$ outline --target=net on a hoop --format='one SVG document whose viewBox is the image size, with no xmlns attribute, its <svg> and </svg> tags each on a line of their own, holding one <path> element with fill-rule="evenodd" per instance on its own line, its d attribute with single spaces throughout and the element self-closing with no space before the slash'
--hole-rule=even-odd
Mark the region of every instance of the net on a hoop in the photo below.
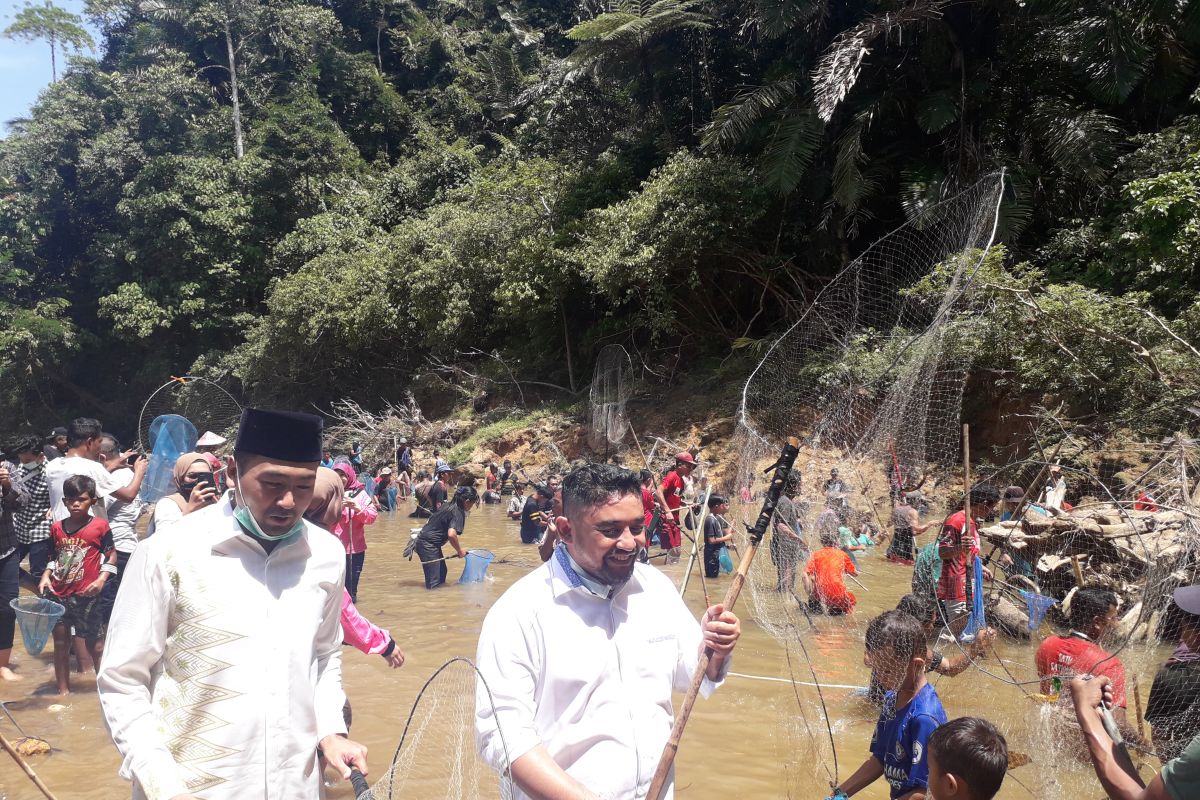
<svg viewBox="0 0 1200 800">
<path fill-rule="evenodd" d="M 439 667 L 427 681 L 414 702 L 388 769 L 372 787 L 374 800 L 396 800 L 421 797 L 461 800 L 498 796 L 506 800 L 514 796 L 513 784 L 508 776 L 498 776 L 477 754 L 474 726 L 477 671 L 473 663 L 465 657 L 455 657 Z"/>
<path fill-rule="evenodd" d="M 623 441 L 629 426 L 625 411 L 625 407 L 630 395 L 632 364 L 627 352 L 621 345 L 611 344 L 601 349 L 595 364 L 590 390 L 591 427 L 590 432 L 590 443 L 593 451 L 606 451 L 617 446 Z"/>
<path fill-rule="evenodd" d="M 139 417 L 138 430 L 142 447 L 148 449 L 153 447 L 150 436 L 150 427 L 157 417 L 172 414 L 187 418 L 201 435 L 207 430 L 232 440 L 241 412 L 240 404 L 230 393 L 216 383 L 204 378 L 185 376 L 169 380 L 152 393 L 144 404 Z"/>
</svg>

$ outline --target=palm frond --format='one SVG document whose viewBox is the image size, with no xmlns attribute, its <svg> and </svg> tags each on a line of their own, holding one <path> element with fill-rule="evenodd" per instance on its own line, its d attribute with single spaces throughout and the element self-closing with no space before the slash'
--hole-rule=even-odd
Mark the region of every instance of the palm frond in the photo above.
<svg viewBox="0 0 1200 800">
<path fill-rule="evenodd" d="M 1121 132 L 1116 118 L 1091 108 L 1086 108 L 1064 98 L 1048 97 L 1037 101 L 1026 116 L 1026 130 L 1034 142 L 1041 148 L 1052 163 L 1065 174 L 1083 178 L 1094 183 L 1101 182 L 1112 166 Z"/>
<path fill-rule="evenodd" d="M 784 117 L 776 127 L 761 159 L 762 172 L 765 184 L 780 194 L 788 194 L 796 188 L 823 141 L 824 125 L 812 112 L 791 113 Z"/>
<path fill-rule="evenodd" d="M 755 4 L 756 10 L 755 21 L 764 38 L 774 39 L 793 33 L 797 27 L 807 27 L 825 18 L 830 10 L 828 0 L 758 0 Z"/>
<path fill-rule="evenodd" d="M 745 141 L 755 124 L 771 113 L 775 112 L 796 99 L 798 85 L 795 76 L 788 76 L 767 84 L 740 92 L 734 99 L 718 108 L 702 136 L 702 146 L 709 150 L 729 148 Z"/>
<path fill-rule="evenodd" d="M 915 0 L 910 6 L 895 12 L 873 15 L 852 28 L 842 32 L 827 49 L 813 72 L 814 94 L 817 111 L 823 121 L 829 122 L 837 108 L 856 83 L 864 60 L 869 52 L 869 44 L 881 35 L 927 22 L 940 17 L 942 9 L 950 0 Z"/>
</svg>

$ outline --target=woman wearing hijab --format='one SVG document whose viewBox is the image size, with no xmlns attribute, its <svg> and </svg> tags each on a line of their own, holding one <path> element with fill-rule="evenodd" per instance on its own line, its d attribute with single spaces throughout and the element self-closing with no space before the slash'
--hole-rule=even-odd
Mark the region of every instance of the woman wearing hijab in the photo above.
<svg viewBox="0 0 1200 800">
<path fill-rule="evenodd" d="M 358 584 L 365 560 L 365 526 L 374 523 L 378 516 L 378 511 L 366 487 L 359 481 L 352 466 L 346 463 L 339 463 L 334 468 L 342 478 L 344 490 L 343 509 L 339 520 L 332 532 L 336 534 L 345 546 L 346 558 L 345 586 L 352 599 L 356 601 Z"/>
<path fill-rule="evenodd" d="M 466 516 L 479 499 L 478 491 L 472 486 L 459 486 L 452 500 L 436 511 L 406 549 L 405 555 L 411 557 L 412 552 L 416 552 L 422 563 L 427 589 L 433 589 L 446 582 L 447 569 L 442 548 L 447 542 L 454 548 L 458 557 L 465 558 L 467 552 L 461 545 L 460 538 L 464 531 Z"/>
<path fill-rule="evenodd" d="M 147 537 L 171 527 L 185 516 L 216 502 L 218 495 L 214 482 L 213 469 L 203 453 L 189 452 L 180 456 L 174 465 L 173 478 L 178 492 L 162 498 L 156 503 L 153 515 L 147 531 Z"/>
<path fill-rule="evenodd" d="M 381 655 L 391 668 L 397 668 L 403 665 L 405 658 L 388 631 L 373 624 L 358 611 L 348 592 L 344 591 L 341 613 L 341 621 L 344 641 L 368 655 Z M 328 468 L 318 467 L 312 499 L 304 516 L 310 522 L 331 532 L 342 517 L 344 498 L 344 485 L 340 472 Z"/>
</svg>

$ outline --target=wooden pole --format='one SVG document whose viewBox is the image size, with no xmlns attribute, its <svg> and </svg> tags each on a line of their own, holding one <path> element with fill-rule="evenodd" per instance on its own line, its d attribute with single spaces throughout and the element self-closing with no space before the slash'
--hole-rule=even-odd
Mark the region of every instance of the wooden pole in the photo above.
<svg viewBox="0 0 1200 800">
<path fill-rule="evenodd" d="M 1077 586 L 1081 588 L 1084 586 L 1084 578 L 1078 555 L 1072 555 L 1071 558 L 1072 567 Z"/>
<path fill-rule="evenodd" d="M 749 530 L 749 547 L 733 576 L 723 604 L 727 611 L 734 609 L 758 549 L 774 514 L 775 508 L 798 452 L 799 440 L 790 437 L 782 449 L 779 459 L 773 466 L 774 472 L 756 522 Z M 707 646 L 701 655 L 690 685 L 675 721 L 669 738 L 664 748 L 645 800 L 661 800 L 682 737 L 714 652 Z"/>
<path fill-rule="evenodd" d="M 17 763 L 34 784 L 48 800 L 58 800 L 55 796 L 37 775 L 34 771 L 8 740 L 0 733 L 0 745 Z"/>
<path fill-rule="evenodd" d="M 696 557 L 700 539 L 701 541 L 704 520 L 707 515 L 707 502 L 711 492 L 711 487 L 707 487 L 700 512 L 700 528 L 692 533 L 696 534 L 692 539 L 692 546 L 687 569 L 680 586 L 680 596 L 684 597 Z M 708 605 L 708 594 L 705 586 L 703 590 L 706 600 L 706 609 Z M 681 514 L 680 525 L 681 533 L 683 528 L 683 520 Z M 704 578 L 701 566 L 701 579 L 703 584 Z M 693 519 L 697 517 L 693 509 L 692 513 Z"/>
<path fill-rule="evenodd" d="M 1140 692 L 1140 685 L 1136 677 L 1133 680 L 1133 689 L 1135 704 L 1137 731 L 1140 742 L 1145 742 L 1144 718 L 1142 702 Z"/>
</svg>

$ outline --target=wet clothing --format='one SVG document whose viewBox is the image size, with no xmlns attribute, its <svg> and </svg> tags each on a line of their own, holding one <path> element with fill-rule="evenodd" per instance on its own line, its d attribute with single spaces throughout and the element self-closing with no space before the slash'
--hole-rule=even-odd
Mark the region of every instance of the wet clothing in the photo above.
<svg viewBox="0 0 1200 800">
<path fill-rule="evenodd" d="M 856 597 L 847 590 L 843 577 L 845 572 L 856 576 L 857 570 L 853 561 L 844 551 L 833 547 L 824 547 L 811 555 L 805 567 L 805 573 L 813 580 L 814 588 L 812 598 L 831 611 L 845 613 L 852 612 L 856 604 Z"/>
<path fill-rule="evenodd" d="M 661 490 L 669 510 L 661 521 L 660 546 L 664 549 L 674 549 L 681 546 L 682 536 L 679 525 L 680 521 L 678 510 L 682 504 L 682 498 L 686 488 L 686 484 L 682 476 L 675 470 L 671 470 L 664 478 L 661 484 Z"/>
<path fill-rule="evenodd" d="M 528 496 L 524 495 L 513 495 L 510 499 L 507 508 L 507 513 L 509 516 L 521 514 Z"/>
<path fill-rule="evenodd" d="M 515 485 L 518 481 L 520 476 L 514 471 L 511 470 L 500 474 L 500 490 L 502 495 L 508 495 L 512 494 Z"/>
<path fill-rule="evenodd" d="M 448 531 L 452 529 L 459 535 L 463 535 L 465 524 L 465 512 L 458 504 L 452 503 L 444 506 L 431 517 L 418 535 L 414 550 L 422 562 L 425 579 L 426 589 L 433 589 L 445 583 L 448 572 L 442 548 L 449 540 Z"/>
<path fill-rule="evenodd" d="M 706 578 L 717 578 L 720 573 L 720 553 L 725 543 L 711 543 L 715 540 L 723 538 L 726 534 L 726 530 L 720 518 L 710 514 L 704 520 L 704 544 L 703 559 Z"/>
<path fill-rule="evenodd" d="M 967 548 L 948 560 L 942 559 L 941 571 L 936 590 L 937 599 L 949 602 L 967 602 L 969 597 L 968 580 L 969 565 L 973 564 L 978 551 L 976 541 L 978 534 L 975 522 L 971 519 L 968 536 Z M 944 521 L 938 541 L 941 548 L 959 547 L 964 539 L 965 513 L 959 510 Z"/>
<path fill-rule="evenodd" d="M 429 492 L 433 484 L 420 483 L 413 486 L 413 494 L 417 504 L 416 508 L 409 514 L 410 518 L 429 518 L 432 514 L 431 502 L 429 498 Z"/>
<path fill-rule="evenodd" d="M 936 590 L 941 571 L 941 560 L 938 542 L 934 541 L 922 547 L 916 558 L 911 584 L 912 592 L 918 595 L 932 598 L 936 597 Z"/>
<path fill-rule="evenodd" d="M 914 510 L 906 505 L 897 505 L 893 511 L 894 531 L 892 541 L 886 554 L 889 560 L 902 562 L 912 562 L 914 558 L 915 532 L 911 522 Z"/>
<path fill-rule="evenodd" d="M 434 514 L 446 504 L 448 495 L 445 485 L 440 481 L 435 481 L 428 491 L 428 508 Z"/>
<path fill-rule="evenodd" d="M 1155 749 L 1161 760 L 1165 762 L 1178 756 L 1194 737 L 1200 734 L 1200 661 L 1180 661 L 1173 658 L 1166 662 L 1155 677 L 1146 706 L 1145 721 L 1151 725 Z"/>
<path fill-rule="evenodd" d="M 777 571 L 777 591 L 793 591 L 793 586 L 783 586 L 790 574 L 794 580 L 795 567 L 807 556 L 803 542 L 777 530 L 777 526 L 785 527 L 800 534 L 800 529 L 797 517 L 797 511 L 794 501 L 785 495 L 781 495 L 776 505 L 771 529 L 770 554 Z"/>
<path fill-rule="evenodd" d="M 552 501 L 541 499 L 534 495 L 527 497 L 522 509 L 520 531 L 521 541 L 526 544 L 535 544 L 540 540 L 545 529 L 544 523 L 552 509 Z"/>
<path fill-rule="evenodd" d="M 1039 647 L 1035 655 L 1035 663 L 1038 675 L 1041 679 L 1041 690 L 1043 694 L 1051 694 L 1053 677 L 1067 678 L 1087 674 L 1108 676 L 1112 682 L 1114 705 L 1126 708 L 1126 679 L 1124 667 L 1119 658 L 1110 656 L 1103 648 L 1077 632 L 1065 637 L 1056 635 L 1047 638 Z"/>
<path fill-rule="evenodd" d="M 947 722 L 947 716 L 932 684 L 926 683 L 905 707 L 895 708 L 896 692 L 886 692 L 883 708 L 870 747 L 870 754 L 883 765 L 885 778 L 891 787 L 890 796 L 893 800 L 927 788 L 929 776 L 927 754 L 928 739 L 937 727 Z"/>
</svg>

